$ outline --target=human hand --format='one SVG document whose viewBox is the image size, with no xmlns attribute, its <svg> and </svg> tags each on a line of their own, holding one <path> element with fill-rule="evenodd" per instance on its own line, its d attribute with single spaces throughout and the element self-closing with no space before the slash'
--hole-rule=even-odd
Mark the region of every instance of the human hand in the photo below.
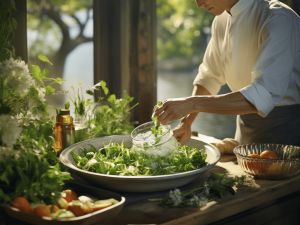
<svg viewBox="0 0 300 225">
<path fill-rule="evenodd" d="M 177 140 L 179 142 L 182 144 L 185 144 L 190 138 L 192 134 L 191 127 L 191 125 L 183 122 L 181 122 L 173 131 L 173 135 Z"/>
<path fill-rule="evenodd" d="M 175 120 L 180 119 L 185 116 L 193 112 L 193 106 L 192 97 L 187 97 L 185 98 L 178 98 L 170 99 L 164 102 L 161 106 L 156 108 L 154 112 L 154 113 L 158 120 L 161 124 L 167 124 Z"/>
</svg>

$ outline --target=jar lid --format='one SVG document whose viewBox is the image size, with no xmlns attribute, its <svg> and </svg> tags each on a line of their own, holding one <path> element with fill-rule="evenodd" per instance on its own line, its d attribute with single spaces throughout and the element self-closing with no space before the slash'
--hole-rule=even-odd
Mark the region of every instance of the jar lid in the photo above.
<svg viewBox="0 0 300 225">
<path fill-rule="evenodd" d="M 58 116 L 57 116 L 56 120 L 58 123 L 65 124 L 72 124 L 73 122 L 73 118 L 69 115 L 60 115 Z"/>
<path fill-rule="evenodd" d="M 59 111 L 59 115 L 70 115 L 70 110 L 68 109 L 60 109 Z"/>
</svg>

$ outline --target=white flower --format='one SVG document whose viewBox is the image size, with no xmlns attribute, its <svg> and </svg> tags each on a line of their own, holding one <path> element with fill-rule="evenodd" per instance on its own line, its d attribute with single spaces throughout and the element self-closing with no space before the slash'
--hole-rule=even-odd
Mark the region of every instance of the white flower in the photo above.
<svg viewBox="0 0 300 225">
<path fill-rule="evenodd" d="M 210 191 L 210 190 L 209 186 L 207 182 L 204 182 L 204 193 L 205 195 L 209 195 Z"/>
<path fill-rule="evenodd" d="M 189 200 L 188 205 L 193 206 L 201 207 L 206 205 L 208 202 L 208 198 L 204 196 L 193 195 Z"/>
<path fill-rule="evenodd" d="M 26 127 L 27 125 L 28 127 L 30 123 L 34 121 L 38 121 L 40 119 L 38 115 L 31 113 L 33 112 L 28 111 L 27 112 L 23 112 L 16 115 L 16 118 L 18 122 L 18 124 L 21 124 Z"/>
<path fill-rule="evenodd" d="M 24 61 L 20 60 L 15 60 L 12 58 L 9 59 L 4 61 L 0 63 L 0 77 L 4 82 L 6 86 L 4 88 L 12 90 L 17 96 L 23 97 L 27 94 L 30 87 L 34 85 L 34 81 L 31 76 L 27 65 Z"/>
<path fill-rule="evenodd" d="M 2 144 L 3 144 L 8 147 L 12 148 L 13 146 L 16 142 L 22 130 L 22 128 L 18 126 L 18 124 L 17 119 L 12 116 L 8 115 L 0 115 L 0 131 Z"/>
<path fill-rule="evenodd" d="M 38 91 L 38 96 L 41 101 L 45 101 L 45 96 L 46 92 L 45 88 L 39 88 Z"/>
<path fill-rule="evenodd" d="M 42 112 L 39 109 L 46 101 L 45 97 L 46 91 L 43 85 L 36 81 L 31 75 L 29 69 L 27 65 L 24 61 L 11 58 L 11 59 L 0 62 L 0 114 L 6 114 L 17 115 L 28 111 L 28 109 L 32 109 L 35 114 L 40 114 L 39 117 L 43 116 Z"/>
<path fill-rule="evenodd" d="M 181 189 L 173 189 L 175 190 L 171 190 L 169 193 L 169 197 L 172 201 L 174 206 L 178 206 L 182 203 L 183 199 L 182 194 L 180 190 Z"/>
</svg>

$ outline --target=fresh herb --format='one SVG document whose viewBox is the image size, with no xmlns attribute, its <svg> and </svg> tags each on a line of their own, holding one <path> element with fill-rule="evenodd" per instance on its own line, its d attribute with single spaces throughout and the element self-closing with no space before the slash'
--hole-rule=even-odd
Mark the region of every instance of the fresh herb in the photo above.
<svg viewBox="0 0 300 225">
<path fill-rule="evenodd" d="M 5 152 L 1 151 L 0 164 L 0 203 L 9 202 L 19 196 L 25 196 L 30 202 L 37 203 L 43 202 L 48 204 L 53 203 L 59 198 L 64 185 L 64 181 L 68 180 L 71 178 L 69 173 L 61 171 L 58 164 L 52 165 L 49 162 L 46 156 L 40 155 L 32 151 L 16 150 Z"/>
<path fill-rule="evenodd" d="M 229 194 L 234 195 L 238 187 L 244 186 L 248 185 L 250 181 L 248 177 L 244 176 L 238 176 L 232 177 L 225 173 L 212 173 L 202 185 L 198 187 L 191 190 L 182 191 L 179 189 L 175 189 L 170 191 L 167 196 L 161 199 L 149 199 L 155 201 L 159 201 L 162 206 L 167 207 L 200 207 L 204 206 L 211 200 L 216 198 L 220 198 Z"/>
<path fill-rule="evenodd" d="M 75 118 L 78 117 L 86 117 L 90 106 L 91 106 L 92 102 L 92 99 L 84 97 L 83 92 L 81 88 L 79 88 L 78 87 L 77 92 L 73 86 L 73 92 L 74 96 L 72 100 L 74 107 Z"/>
<path fill-rule="evenodd" d="M 152 120 L 154 124 L 151 128 L 151 131 L 155 138 L 155 144 L 159 143 L 161 140 L 161 135 L 163 134 L 163 130 L 161 126 L 160 127 L 160 122 L 158 121 L 157 116 L 156 117 L 153 111 L 153 113 L 151 117 L 151 121 Z M 154 111 L 159 107 L 162 106 L 162 102 L 160 101 L 155 105 L 153 110 Z"/>
<path fill-rule="evenodd" d="M 156 137 L 159 133 L 160 135 L 160 133 L 159 129 L 158 131 L 160 124 L 158 120 L 156 115 L 155 117 L 155 110 L 161 106 L 162 106 L 162 102 L 160 101 L 154 106 L 153 111 L 153 113 L 151 117 L 151 119 L 154 123 L 153 130 L 152 128 L 152 132 Z"/>
<path fill-rule="evenodd" d="M 130 120 L 130 112 L 136 105 L 132 106 L 133 98 L 129 96 L 125 91 L 123 94 L 123 98 L 118 98 L 113 94 L 109 94 L 109 90 L 104 81 L 100 81 L 98 84 L 94 85 L 92 89 L 87 91 L 87 93 L 97 97 L 97 104 L 93 112 L 93 116 L 89 122 L 89 131 L 90 137 L 100 137 L 110 135 L 115 135 L 126 134 L 130 133 L 133 129 L 133 124 Z"/>
<path fill-rule="evenodd" d="M 140 175 L 147 176 L 171 174 L 199 169 L 207 164 L 205 161 L 206 157 L 206 151 L 187 146 L 181 146 L 169 155 L 165 157 L 156 156 L 143 154 L 130 148 L 126 148 L 123 144 L 111 143 L 98 151 L 92 146 L 82 149 L 81 153 L 77 153 L 73 152 L 72 155 L 77 167 L 86 170 L 103 174 L 120 175 L 126 175 L 135 176 Z"/>
</svg>

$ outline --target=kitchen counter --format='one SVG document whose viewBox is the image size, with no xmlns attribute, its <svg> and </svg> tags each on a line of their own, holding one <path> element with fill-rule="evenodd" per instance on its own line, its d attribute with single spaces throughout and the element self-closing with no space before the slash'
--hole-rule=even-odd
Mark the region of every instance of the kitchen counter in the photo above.
<svg viewBox="0 0 300 225">
<path fill-rule="evenodd" d="M 129 202 L 118 216 L 119 217 L 106 224 L 150 224 L 173 225 L 201 225 L 214 223 L 221 224 L 233 224 L 232 221 L 239 220 L 239 217 L 252 217 L 251 222 L 243 220 L 243 224 L 253 224 L 256 218 L 266 222 L 258 224 L 273 224 L 274 220 L 284 218 L 287 214 L 295 212 L 289 218 L 295 221 L 294 223 L 288 222 L 276 223 L 288 225 L 300 223 L 300 175 L 289 179 L 276 181 L 260 180 L 255 181 L 257 187 L 253 189 L 243 188 L 237 191 L 234 196 L 228 196 L 218 201 L 209 202 L 206 206 L 199 209 L 190 208 L 163 208 L 156 204 L 150 201 L 145 197 L 132 202 L 133 196 L 126 196 Z M 231 161 L 227 162 L 219 162 L 215 171 L 221 171 L 225 168 L 229 173 L 239 175 L 243 174 L 238 165 Z M 154 197 L 150 195 L 147 197 L 151 198 Z M 193 182 L 197 183 L 198 181 Z"/>
<path fill-rule="evenodd" d="M 235 195 L 226 196 L 219 200 L 215 201 L 211 201 L 205 206 L 201 208 L 164 208 L 154 201 L 150 201 L 150 199 L 164 197 L 169 192 L 161 192 L 141 194 L 135 193 L 122 193 L 126 198 L 126 203 L 122 211 L 114 218 L 104 221 L 98 224 L 109 225 L 128 224 L 135 225 L 149 224 L 172 225 L 202 225 L 206 224 L 217 225 L 252 224 L 292 225 L 300 224 L 300 175 L 288 179 L 278 180 L 255 180 L 252 188 L 247 187 L 238 189 Z M 203 176 L 207 176 L 211 172 L 222 172 L 226 171 L 230 174 L 239 176 L 245 174 L 237 164 L 234 155 L 222 156 L 216 167 Z M 18 222 L 2 214 L 0 217 L 0 225 L 20 225 L 25 223 Z M 204 181 L 205 177 L 200 177 L 188 185 L 182 189 L 189 189 Z M 207 142 L 211 142 L 211 140 L 200 136 L 199 139 Z"/>
<path fill-rule="evenodd" d="M 234 196 L 227 196 L 218 201 L 211 201 L 205 207 L 199 208 L 163 208 L 156 203 L 148 200 L 168 193 L 157 193 L 140 195 L 127 195 L 127 204 L 118 217 L 106 223 L 107 225 L 118 224 L 149 224 L 172 225 L 197 225 L 212 224 L 216 225 L 223 224 L 244 224 L 242 225 L 251 224 L 282 224 L 287 225 L 300 224 L 300 174 L 295 177 L 281 180 L 262 180 L 256 179 L 252 188 L 240 188 Z M 222 172 L 226 171 L 232 175 L 246 175 L 238 165 L 235 156 L 231 155 L 226 155 L 221 157 L 215 168 L 209 172 Z M 213 138 L 205 136 L 200 136 L 199 139 L 206 142 L 214 142 Z M 185 188 L 198 184 L 204 181 L 201 177 Z"/>
</svg>

